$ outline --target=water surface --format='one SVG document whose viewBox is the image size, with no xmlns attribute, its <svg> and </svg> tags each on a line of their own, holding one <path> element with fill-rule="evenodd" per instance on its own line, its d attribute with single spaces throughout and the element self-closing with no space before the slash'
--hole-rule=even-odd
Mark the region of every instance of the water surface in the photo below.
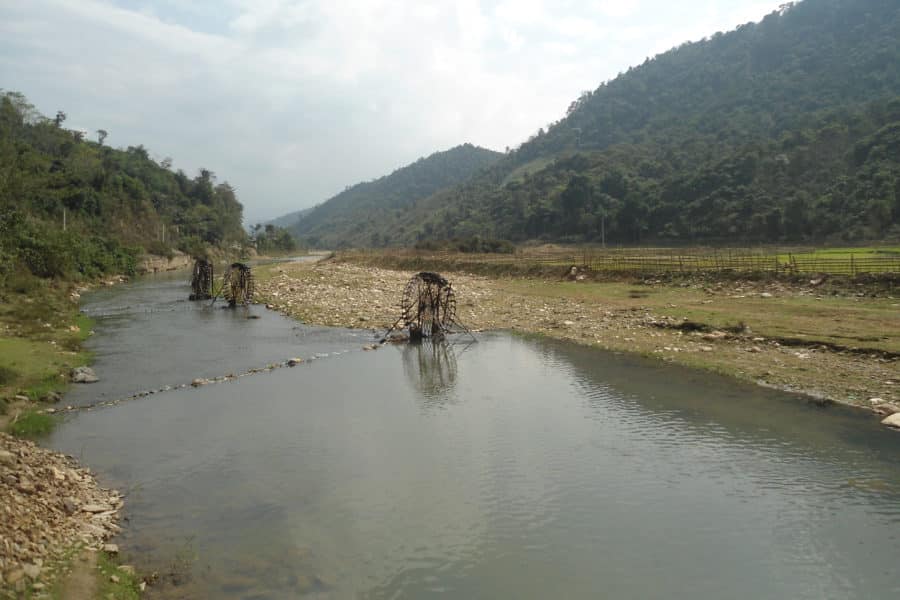
<svg viewBox="0 0 900 600">
<path fill-rule="evenodd" d="M 253 306 L 263 319 L 241 319 L 238 312 L 182 308 L 183 282 L 147 282 L 91 299 L 88 309 L 104 315 L 97 326 L 98 370 L 105 381 L 125 373 L 106 393 L 123 393 L 154 382 L 222 372 L 293 355 L 321 354 L 321 360 L 228 383 L 160 394 L 73 416 L 51 437 L 50 444 L 82 458 L 108 483 L 128 492 L 125 531 L 119 543 L 128 561 L 165 575 L 154 596 L 177 598 L 891 598 L 900 594 L 900 464 L 900 436 L 847 409 L 822 410 L 786 395 L 666 365 L 553 342 L 526 340 L 500 333 L 481 335 L 477 344 L 387 346 L 374 353 L 358 349 L 371 334 L 300 327 Z M 155 298 L 146 313 L 109 308 L 134 304 L 129 295 Z M 247 348 L 246 356 L 221 351 L 232 343 Z"/>
</svg>

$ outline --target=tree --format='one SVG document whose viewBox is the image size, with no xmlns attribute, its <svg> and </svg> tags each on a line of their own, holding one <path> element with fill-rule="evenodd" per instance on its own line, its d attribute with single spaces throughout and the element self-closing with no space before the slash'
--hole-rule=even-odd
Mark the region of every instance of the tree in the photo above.
<svg viewBox="0 0 900 600">
<path fill-rule="evenodd" d="M 99 145 L 103 145 L 105 140 L 108 135 L 107 131 L 103 129 L 98 129 L 97 131 L 98 137 L 98 141 Z"/>
<path fill-rule="evenodd" d="M 54 119 L 54 123 L 57 128 L 61 127 L 62 123 L 66 120 L 67 116 L 65 112 L 61 110 L 58 110 Z"/>
</svg>

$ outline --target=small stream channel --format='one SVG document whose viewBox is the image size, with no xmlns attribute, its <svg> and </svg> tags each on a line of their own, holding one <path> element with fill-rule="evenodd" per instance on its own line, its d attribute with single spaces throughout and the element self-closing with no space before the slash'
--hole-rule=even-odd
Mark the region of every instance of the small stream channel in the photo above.
<svg viewBox="0 0 900 600">
<path fill-rule="evenodd" d="M 64 402 L 83 405 L 259 367 L 295 356 L 317 360 L 220 384 L 169 391 L 71 415 L 45 443 L 82 459 L 107 484 L 127 493 L 124 532 L 118 541 L 126 562 L 163 575 L 150 598 L 810 598 L 895 598 L 900 594 L 900 437 L 848 408 L 819 409 L 791 396 L 667 365 L 554 342 L 523 339 L 503 333 L 483 334 L 475 344 L 387 346 L 373 353 L 360 350 L 374 338 L 370 332 L 304 327 L 256 306 L 230 311 L 189 302 L 185 275 L 152 277 L 85 296 L 83 309 L 98 320 L 91 342 L 101 383 L 74 388 Z"/>
</svg>

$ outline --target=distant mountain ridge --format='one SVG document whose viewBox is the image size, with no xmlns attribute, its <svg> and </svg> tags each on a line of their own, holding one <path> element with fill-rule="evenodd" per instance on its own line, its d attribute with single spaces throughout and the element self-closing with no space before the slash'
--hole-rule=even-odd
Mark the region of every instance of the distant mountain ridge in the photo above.
<svg viewBox="0 0 900 600">
<path fill-rule="evenodd" d="M 900 43 L 900 3 L 895 0 L 809 0 L 787 4 L 758 22 L 680 46 L 643 63 L 572 102 L 566 116 L 466 181 L 379 216 L 360 210 L 328 235 L 326 219 L 316 234 L 329 245 L 409 245 L 421 240 L 477 236 L 518 241 L 533 239 L 573 242 L 643 243 L 826 241 L 900 238 Z"/>
<path fill-rule="evenodd" d="M 356 184 L 310 210 L 290 226 L 290 230 L 301 243 L 315 247 L 379 246 L 396 236 L 395 226 L 418 202 L 440 190 L 467 180 L 482 169 L 497 161 L 503 154 L 469 144 L 464 144 L 449 150 L 435 153 L 373 181 Z"/>
<path fill-rule="evenodd" d="M 315 207 L 309 207 L 309 208 L 298 210 L 262 223 L 264 225 L 270 224 L 283 228 L 289 228 L 296 224 L 298 220 L 310 213 Z"/>
</svg>

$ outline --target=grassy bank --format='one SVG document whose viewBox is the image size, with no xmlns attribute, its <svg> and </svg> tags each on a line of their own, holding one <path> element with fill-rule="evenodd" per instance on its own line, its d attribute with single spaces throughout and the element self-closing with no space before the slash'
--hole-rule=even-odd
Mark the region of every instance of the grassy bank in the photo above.
<svg viewBox="0 0 900 600">
<path fill-rule="evenodd" d="M 87 364 L 91 357 L 82 347 L 82 342 L 90 335 L 91 323 L 87 317 L 78 313 L 76 291 L 72 284 L 26 276 L 10 279 L 0 293 L 0 399 L 0 429 L 8 428 L 17 435 L 32 435 L 46 432 L 52 425 L 51 417 L 40 412 L 59 399 L 67 384 L 69 371 L 74 367 Z"/>
<path fill-rule="evenodd" d="M 885 289 L 859 286 L 850 281 L 816 286 L 804 281 L 690 278 L 671 279 L 637 278 L 608 281 L 566 281 L 560 274 L 479 276 L 445 265 L 440 271 L 451 280 L 457 293 L 459 318 L 473 329 L 504 329 L 562 339 L 607 350 L 629 352 L 728 375 L 743 380 L 806 394 L 817 399 L 869 407 L 871 397 L 900 402 L 900 378 L 896 375 L 900 353 L 900 300 Z M 314 265 L 294 264 L 276 265 L 258 270 L 259 298 L 275 309 L 306 322 L 344 327 L 387 328 L 398 317 L 398 303 L 404 284 L 414 271 L 441 265 L 417 264 L 414 269 L 397 270 L 392 256 L 379 266 L 372 254 L 361 263 L 332 260 Z"/>
</svg>

